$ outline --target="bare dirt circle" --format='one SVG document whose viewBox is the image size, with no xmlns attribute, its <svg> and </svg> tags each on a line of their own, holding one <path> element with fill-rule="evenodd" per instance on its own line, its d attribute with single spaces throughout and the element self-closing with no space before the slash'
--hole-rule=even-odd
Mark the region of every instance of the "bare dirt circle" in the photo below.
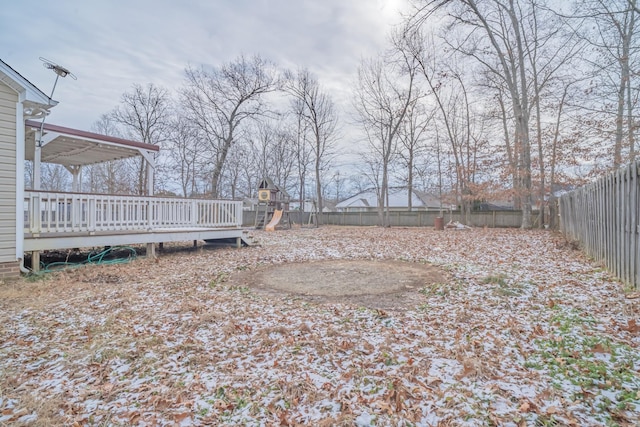
<svg viewBox="0 0 640 427">
<path fill-rule="evenodd" d="M 302 296 L 309 300 L 321 302 L 336 300 L 355 303 L 372 307 L 393 308 L 401 306 L 418 293 L 419 290 L 431 284 L 449 282 L 448 277 L 443 271 L 433 265 L 391 260 L 376 261 L 372 260 L 327 260 L 285 264 L 258 269 L 245 275 L 243 282 L 250 287 L 268 292 L 294 294 Z"/>
</svg>

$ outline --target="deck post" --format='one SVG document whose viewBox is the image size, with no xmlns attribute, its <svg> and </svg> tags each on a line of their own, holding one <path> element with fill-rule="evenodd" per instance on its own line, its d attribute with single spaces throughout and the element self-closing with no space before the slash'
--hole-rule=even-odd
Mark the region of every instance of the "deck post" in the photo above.
<svg viewBox="0 0 640 427">
<path fill-rule="evenodd" d="M 154 258 L 156 257 L 155 248 L 155 243 L 147 243 L 146 248 L 147 259 L 148 258 Z"/>
<path fill-rule="evenodd" d="M 40 271 L 40 251 L 33 251 L 32 253 L 31 251 L 32 257 L 32 272 L 36 273 Z"/>
<path fill-rule="evenodd" d="M 242 246 L 242 242 L 241 237 L 237 237 L 236 240 L 236 248 L 241 248 Z"/>
</svg>

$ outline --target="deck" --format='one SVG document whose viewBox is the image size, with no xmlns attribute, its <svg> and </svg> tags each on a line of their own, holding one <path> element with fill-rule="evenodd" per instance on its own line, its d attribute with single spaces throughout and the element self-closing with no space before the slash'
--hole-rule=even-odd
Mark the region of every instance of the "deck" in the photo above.
<svg viewBox="0 0 640 427">
<path fill-rule="evenodd" d="M 102 246 L 180 241 L 236 238 L 239 245 L 243 236 L 242 223 L 242 202 L 237 201 L 136 196 L 107 195 L 26 190 L 24 202 L 24 252 L 81 247 Z"/>
</svg>

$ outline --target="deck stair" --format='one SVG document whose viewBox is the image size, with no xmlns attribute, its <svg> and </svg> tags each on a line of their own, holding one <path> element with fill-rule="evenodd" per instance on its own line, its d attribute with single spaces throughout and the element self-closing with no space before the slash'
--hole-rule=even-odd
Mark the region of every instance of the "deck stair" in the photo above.
<svg viewBox="0 0 640 427">
<path fill-rule="evenodd" d="M 241 236 L 243 246 L 260 246 L 260 243 L 258 239 L 252 234 L 250 234 L 248 230 L 243 230 L 242 237 Z"/>
</svg>

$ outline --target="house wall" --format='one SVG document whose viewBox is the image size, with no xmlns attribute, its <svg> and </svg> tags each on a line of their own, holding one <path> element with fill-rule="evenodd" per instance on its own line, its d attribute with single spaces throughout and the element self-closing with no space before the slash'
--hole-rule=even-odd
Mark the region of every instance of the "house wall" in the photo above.
<svg viewBox="0 0 640 427">
<path fill-rule="evenodd" d="M 16 105 L 18 101 L 18 93 L 0 82 L 0 278 L 19 275 L 19 271 L 16 256 L 16 132 Z"/>
</svg>

